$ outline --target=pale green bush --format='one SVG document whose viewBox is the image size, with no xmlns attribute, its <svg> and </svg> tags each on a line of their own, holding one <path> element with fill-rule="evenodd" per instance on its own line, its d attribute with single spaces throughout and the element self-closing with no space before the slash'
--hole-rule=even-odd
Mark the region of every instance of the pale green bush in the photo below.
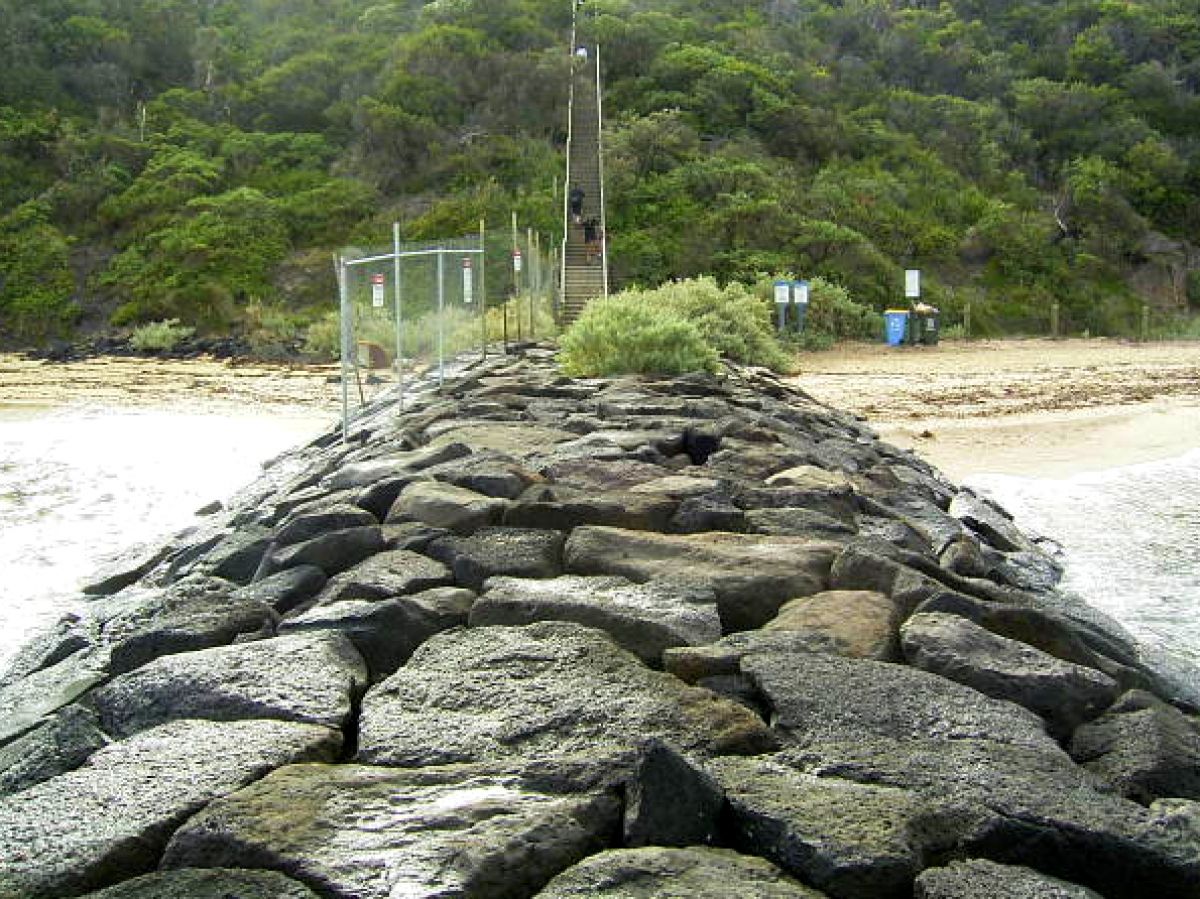
<svg viewBox="0 0 1200 899">
<path fill-rule="evenodd" d="M 598 300 L 590 304 L 563 337 L 560 363 L 567 374 L 575 376 L 606 376 L 622 374 L 677 374 L 696 371 L 715 371 L 719 354 L 706 341 L 698 328 L 669 307 L 648 302 L 642 292 L 629 291 L 605 300 Z"/>
<path fill-rule="evenodd" d="M 173 318 L 149 323 L 135 329 L 130 338 L 130 343 L 133 348 L 140 351 L 169 351 L 194 334 L 196 329 L 181 325 L 179 320 Z"/>
<path fill-rule="evenodd" d="M 740 283 L 733 282 L 721 288 L 711 276 L 667 283 L 653 290 L 631 291 L 648 304 L 668 308 L 697 328 L 708 344 L 722 356 L 738 362 L 784 370 L 790 368 L 790 361 L 775 336 L 772 323 L 772 307 Z"/>
</svg>

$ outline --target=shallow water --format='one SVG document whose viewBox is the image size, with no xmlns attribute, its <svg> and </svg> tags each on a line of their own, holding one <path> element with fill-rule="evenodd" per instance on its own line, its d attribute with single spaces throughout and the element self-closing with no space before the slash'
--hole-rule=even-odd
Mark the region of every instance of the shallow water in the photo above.
<svg viewBox="0 0 1200 899">
<path fill-rule="evenodd" d="M 78 602 L 77 586 L 109 558 L 137 544 L 159 545 L 172 533 L 197 522 L 195 511 L 214 500 L 224 499 L 260 475 L 262 462 L 314 437 L 331 423 L 328 415 L 291 409 L 239 407 L 141 408 L 91 406 L 0 406 L 0 668 L 32 631 L 46 625 Z"/>
<path fill-rule="evenodd" d="M 1121 622 L 1142 641 L 1200 664 L 1200 453 L 1200 448 L 1173 459 L 1056 479 L 985 475 L 968 478 L 966 482 L 1000 502 L 1024 529 L 1054 538 L 1063 546 L 1066 571 L 1063 588 L 1076 593 Z"/>
</svg>

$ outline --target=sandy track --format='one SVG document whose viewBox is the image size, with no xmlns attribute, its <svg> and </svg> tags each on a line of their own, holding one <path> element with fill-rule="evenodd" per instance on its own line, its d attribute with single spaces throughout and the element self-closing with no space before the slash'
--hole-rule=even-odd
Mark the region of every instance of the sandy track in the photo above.
<svg viewBox="0 0 1200 899">
<path fill-rule="evenodd" d="M 866 417 L 879 434 L 901 446 L 913 448 L 955 478 L 985 472 L 1054 476 L 1176 456 L 1200 446 L 1200 342 L 1138 344 L 1105 340 L 948 342 L 936 347 L 890 348 L 879 345 L 850 346 L 805 356 L 796 383 L 822 401 Z"/>
</svg>

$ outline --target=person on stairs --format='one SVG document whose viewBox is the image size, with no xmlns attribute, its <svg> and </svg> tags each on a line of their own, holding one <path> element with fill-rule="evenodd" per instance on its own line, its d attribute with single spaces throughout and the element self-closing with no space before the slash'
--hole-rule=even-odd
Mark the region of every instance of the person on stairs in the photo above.
<svg viewBox="0 0 1200 899">
<path fill-rule="evenodd" d="M 586 258 L 586 262 L 590 265 L 594 263 L 598 257 L 599 253 L 599 222 L 595 217 L 591 217 L 583 222 L 583 228 Z"/>
<path fill-rule="evenodd" d="M 573 185 L 569 193 L 569 207 L 572 220 L 575 225 L 579 225 L 582 223 L 583 205 L 585 194 L 584 190 L 577 185 Z"/>
</svg>

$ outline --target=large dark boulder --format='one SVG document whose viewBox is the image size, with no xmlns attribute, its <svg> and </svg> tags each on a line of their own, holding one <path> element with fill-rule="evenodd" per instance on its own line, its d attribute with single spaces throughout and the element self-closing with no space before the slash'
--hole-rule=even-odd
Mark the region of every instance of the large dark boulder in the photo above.
<svg viewBox="0 0 1200 899">
<path fill-rule="evenodd" d="M 992 699 L 973 689 L 935 675 L 903 665 L 818 654 L 795 653 L 773 648 L 741 657 L 740 666 L 767 699 L 774 713 L 773 727 L 789 741 L 802 744 L 817 740 L 849 740 L 859 737 L 883 736 L 898 739 L 930 739 L 948 741 L 980 739 L 1026 746 L 1057 748 L 1044 731 L 1041 718 L 1009 702 Z"/>
<path fill-rule="evenodd" d="M 591 853 L 611 845 L 617 835 L 620 810 L 618 799 L 606 792 L 554 795 L 525 785 L 519 777 L 490 774 L 467 767 L 411 771 L 355 765 L 298 765 L 280 769 L 256 784 L 208 806 L 174 834 L 163 860 L 164 868 L 210 865 L 271 868 L 312 886 L 325 896 L 385 899 L 396 897 L 495 896 L 528 896 L 555 875 Z"/>
<path fill-rule="evenodd" d="M 369 527 L 379 523 L 378 518 L 369 511 L 349 503 L 340 503 L 290 516 L 281 524 L 273 538 L 279 548 L 307 541 L 329 532 L 359 527 Z"/>
<path fill-rule="evenodd" d="M 381 530 L 378 526 L 357 526 L 349 528 L 327 532 L 308 540 L 269 552 L 257 576 L 261 577 L 281 570 L 303 565 L 316 566 L 331 576 L 346 570 L 384 549 L 385 545 Z"/>
<path fill-rule="evenodd" d="M 540 621 L 570 621 L 604 630 L 617 643 L 652 667 L 660 667 L 663 651 L 672 646 L 712 643 L 721 637 L 721 626 L 712 592 L 702 587 L 661 582 L 635 584 L 623 578 L 566 576 L 545 580 L 500 577 L 489 580 L 486 591 L 472 607 L 470 622 L 471 627 L 494 625 L 522 625 Z"/>
<path fill-rule="evenodd" d="M 832 543 L 787 537 L 762 537 L 723 533 L 680 535 L 651 534 L 604 527 L 578 528 L 567 542 L 564 565 L 570 573 L 619 575 L 634 581 L 664 580 L 705 585 L 715 592 L 724 630 L 729 631 L 758 628 L 772 618 L 787 600 L 825 590 L 830 566 L 842 547 Z"/>
<path fill-rule="evenodd" d="M 186 819 L 213 800 L 258 779 L 274 768 L 294 762 L 332 759 L 341 747 L 340 733 L 322 727 L 278 721 L 203 722 L 175 721 L 99 750 L 83 767 L 41 783 L 0 801 L 0 895 L 14 899 L 58 899 L 103 887 L 153 869 L 170 835 Z"/>
<path fill-rule="evenodd" d="M 258 718 L 299 722 L 340 729 L 346 724 L 354 697 L 366 686 L 367 674 L 362 658 L 346 638 L 337 634 L 289 635 L 289 636 L 162 657 L 95 690 L 91 697 L 105 731 L 120 737 L 172 720 L 189 718 L 225 721 Z"/>
<path fill-rule="evenodd" d="M 388 523 L 413 520 L 461 534 L 469 534 L 483 527 L 499 523 L 511 501 L 489 496 L 455 485 L 436 481 L 411 483 L 398 496 L 387 516 Z"/>
<path fill-rule="evenodd" d="M 280 633 L 341 633 L 350 640 L 366 662 L 372 683 L 378 682 L 404 664 L 420 645 L 436 633 L 465 625 L 476 596 L 473 592 L 458 588 L 442 587 L 410 595 L 381 600 L 344 600 L 316 607 L 304 613 L 284 620 L 280 626 Z"/>
<path fill-rule="evenodd" d="M 1146 896 L 1180 899 L 1195 896 L 1200 877 L 1200 830 L 1181 821 L 1167 823 L 1164 810 L 1147 809 L 1113 794 L 1054 745 L 1030 746 L 979 739 L 940 740 L 864 737 L 847 741 L 819 742 L 781 753 L 778 759 L 803 777 L 840 786 L 846 783 L 905 791 L 936 810 L 941 819 L 953 823 L 956 850 L 965 855 L 983 855 L 999 862 L 1027 866 L 1055 877 L 1092 888 L 1109 899 L 1139 899 Z"/>
<path fill-rule="evenodd" d="M 315 604 L 322 605 L 353 599 L 377 600 L 414 593 L 452 584 L 453 580 L 450 570 L 443 564 L 419 553 L 407 550 L 393 550 L 376 554 L 330 579 L 317 598 Z"/>
<path fill-rule="evenodd" d="M 1057 738 L 1066 740 L 1079 724 L 1097 716 L 1114 701 L 1120 691 L 1116 681 L 1095 669 L 1064 661 L 1026 644 L 997 635 L 963 617 L 941 613 L 924 613 L 911 616 L 901 628 L 901 641 L 906 659 L 910 664 L 974 688 L 991 697 L 1010 700 L 1040 715 Z"/>
<path fill-rule="evenodd" d="M 358 759 L 374 764 L 413 766 L 509 758 L 542 758 L 632 746 L 652 737 L 697 754 L 756 752 L 770 748 L 774 741 L 762 722 L 748 711 L 705 690 L 686 686 L 670 675 L 652 671 L 597 630 L 567 623 L 547 622 L 521 627 L 490 627 L 448 632 L 426 641 L 405 667 L 367 693 L 362 705 Z"/>
<path fill-rule="evenodd" d="M 38 670 L 0 689 L 0 745 L 34 728 L 46 717 L 71 704 L 93 687 L 107 679 L 107 655 L 99 651 L 83 651 L 75 654 L 52 666 Z"/>
<path fill-rule="evenodd" d="M 948 866 L 925 869 L 916 879 L 913 899 L 1104 899 L 1100 894 L 1081 886 L 1050 877 L 1025 867 L 999 864 L 982 858 L 951 862 Z"/>
<path fill-rule="evenodd" d="M 1070 744 L 1070 753 L 1075 760 L 1126 797 L 1144 804 L 1166 797 L 1200 800 L 1200 719 L 1188 716 L 1145 691 L 1130 691 L 1100 717 L 1076 730 Z"/>
<path fill-rule="evenodd" d="M 80 899 L 318 899 L 317 895 L 302 884 L 276 872 L 239 869 L 208 869 L 194 868 L 147 874 L 97 892 L 88 894 Z"/>
<path fill-rule="evenodd" d="M 457 584 L 479 592 L 488 578 L 498 575 L 507 575 L 520 578 L 552 578 L 562 573 L 562 555 L 565 538 L 561 532 L 553 530 L 521 528 L 484 528 L 469 536 L 449 536 L 432 541 L 427 550 L 428 554 L 450 566 Z"/>
<path fill-rule="evenodd" d="M 97 604 L 94 611 L 101 620 L 101 638 L 110 654 L 109 670 L 113 675 L 130 671 L 160 656 L 227 644 L 239 636 L 269 633 L 277 619 L 274 609 L 260 601 L 237 591 L 234 584 L 220 579 L 190 576 L 164 589 L 129 588 Z"/>
<path fill-rule="evenodd" d="M 742 899 L 819 899 L 825 895 L 796 881 L 765 860 L 724 849 L 700 846 L 677 848 L 651 846 L 642 848 L 614 849 L 592 856 L 557 876 L 534 899 L 647 899 L 651 897 L 687 897 L 691 899 L 726 899 L 734 895 Z"/>
<path fill-rule="evenodd" d="M 957 845 L 961 827 L 958 814 L 909 791 L 895 787 L 810 776 L 773 757 L 748 759 L 727 757 L 710 761 L 708 767 L 727 797 L 726 832 L 736 849 L 765 857 L 805 882 L 838 899 L 909 899 L 914 878 L 932 857 Z"/>
<path fill-rule="evenodd" d="M 270 607 L 279 615 L 283 615 L 317 594 L 329 580 L 323 570 L 313 565 L 301 565 L 274 574 L 241 588 L 232 594 L 234 600 L 260 603 Z"/>
<path fill-rule="evenodd" d="M 104 747 L 110 740 L 98 727 L 94 714 L 78 705 L 72 705 L 61 710 L 33 729 L 0 748 L 0 796 L 12 794 L 79 767 L 96 751 Z"/>
</svg>

